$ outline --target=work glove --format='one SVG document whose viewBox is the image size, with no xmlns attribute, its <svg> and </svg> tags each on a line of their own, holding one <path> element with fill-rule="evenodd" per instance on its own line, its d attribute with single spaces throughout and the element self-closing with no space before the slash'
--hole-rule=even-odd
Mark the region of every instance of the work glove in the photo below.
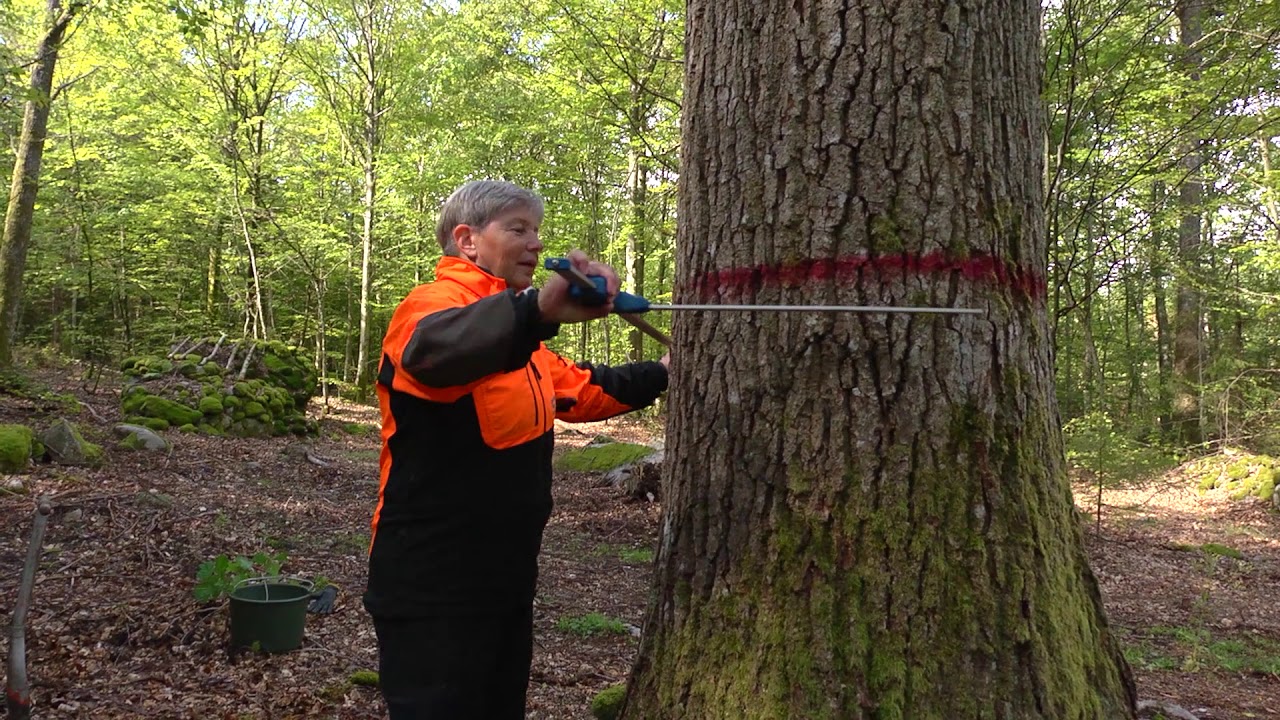
<svg viewBox="0 0 1280 720">
<path fill-rule="evenodd" d="M 308 612 L 320 614 L 328 614 L 333 612 L 337 593 L 337 587 L 332 585 L 328 585 L 312 594 L 310 602 L 307 608 Z"/>
</svg>

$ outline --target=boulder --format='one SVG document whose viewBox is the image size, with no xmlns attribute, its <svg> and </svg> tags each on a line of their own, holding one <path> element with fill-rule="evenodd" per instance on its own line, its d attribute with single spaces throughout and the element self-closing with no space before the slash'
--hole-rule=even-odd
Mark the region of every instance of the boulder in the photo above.
<svg viewBox="0 0 1280 720">
<path fill-rule="evenodd" d="M 123 436 L 121 444 L 127 447 L 152 451 L 163 451 L 169 448 L 169 442 L 148 428 L 140 425 L 122 423 L 113 427 L 116 434 Z"/>
<path fill-rule="evenodd" d="M 621 489 L 629 498 L 654 502 L 660 498 L 661 480 L 661 470 L 665 451 L 658 450 L 645 457 L 607 472 L 601 479 L 604 484 Z"/>
<path fill-rule="evenodd" d="M 96 466 L 102 462 L 102 450 L 100 446 L 85 441 L 75 426 L 64 419 L 60 418 L 40 434 L 40 440 L 45 446 L 50 459 L 60 464 L 71 465 Z"/>
</svg>

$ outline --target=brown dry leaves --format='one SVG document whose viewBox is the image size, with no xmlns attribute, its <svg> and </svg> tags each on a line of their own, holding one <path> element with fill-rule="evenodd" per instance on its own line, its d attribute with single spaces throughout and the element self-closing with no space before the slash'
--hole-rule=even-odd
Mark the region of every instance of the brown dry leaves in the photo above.
<svg viewBox="0 0 1280 720">
<path fill-rule="evenodd" d="M 385 716 L 377 691 L 348 683 L 352 671 L 377 668 L 372 626 L 361 606 L 369 518 L 376 501 L 377 433 L 346 433 L 346 423 L 377 424 L 376 410 L 343 404 L 328 416 L 313 453 L 335 461 L 324 468 L 284 451 L 296 439 L 216 439 L 170 432 L 175 448 L 169 455 L 113 450 L 109 422 L 119 420 L 114 397 L 101 392 L 80 397 L 95 409 L 71 418 L 108 449 L 108 462 L 101 470 L 42 466 L 25 479 L 36 493 L 48 493 L 56 502 L 28 625 L 29 669 L 39 718 L 65 718 L 377 718 Z M 1190 486 L 1173 476 L 1157 484 L 1105 493 L 1101 534 L 1090 523 L 1086 538 L 1113 626 L 1122 639 L 1158 655 L 1161 628 L 1191 628 L 1211 638 L 1249 635 L 1280 643 L 1280 616 L 1271 608 L 1280 578 L 1280 516 L 1257 503 L 1231 503 L 1183 489 Z M 566 475 L 556 482 L 556 511 L 547 530 L 535 617 L 537 639 L 529 695 L 529 718 L 552 720 L 590 718 L 589 701 L 597 691 L 625 679 L 635 653 L 650 583 L 649 560 L 660 512 L 654 504 L 622 502 L 615 490 L 595 487 L 587 475 Z M 336 613 L 308 616 L 305 642 L 298 651 L 278 656 L 228 653 L 225 605 L 200 606 L 190 594 L 198 564 L 220 553 L 249 554 L 270 547 L 288 552 L 285 571 L 306 576 L 323 575 L 340 588 Z M 1280 678 L 1204 667 L 1192 671 L 1136 667 L 1140 697 L 1172 701 L 1213 720 L 1280 716 Z M 0 494 L 0 610 L 7 624 L 30 529 L 33 497 Z M 617 420 L 559 430 L 561 446 L 584 444 L 597 434 L 641 443 L 655 434 L 654 425 Z M 46 426 L 55 416 L 39 403 L 0 396 L 0 421 Z M 629 633 L 578 635 L 557 624 L 593 613 L 623 622 Z M 1232 546 L 1245 554 L 1243 561 L 1175 549 L 1210 542 Z M 61 391 L 79 391 L 71 375 L 42 378 Z M 1095 489 L 1079 484 L 1076 500 L 1091 513 Z M 0 638 L 0 654 L 8 655 L 8 637 Z"/>
</svg>

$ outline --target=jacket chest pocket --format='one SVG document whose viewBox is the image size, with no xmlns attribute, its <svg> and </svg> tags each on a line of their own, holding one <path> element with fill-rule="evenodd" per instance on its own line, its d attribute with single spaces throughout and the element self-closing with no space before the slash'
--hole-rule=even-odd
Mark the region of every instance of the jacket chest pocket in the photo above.
<svg viewBox="0 0 1280 720">
<path fill-rule="evenodd" d="M 521 369 L 497 375 L 482 384 L 473 391 L 474 400 L 482 437 L 486 444 L 495 449 L 509 448 L 535 439 L 552 429 L 554 417 L 554 389 L 547 369 L 539 367 L 534 360 Z"/>
</svg>

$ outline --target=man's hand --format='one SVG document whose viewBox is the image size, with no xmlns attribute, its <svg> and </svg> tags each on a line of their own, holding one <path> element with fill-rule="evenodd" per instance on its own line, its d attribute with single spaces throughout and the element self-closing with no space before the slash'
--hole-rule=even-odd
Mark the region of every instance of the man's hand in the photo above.
<svg viewBox="0 0 1280 720">
<path fill-rule="evenodd" d="M 598 275 L 604 277 L 606 281 L 608 300 L 605 304 L 597 306 L 585 306 L 573 301 L 569 296 L 570 282 L 557 274 L 552 276 L 540 289 L 538 295 L 538 305 L 542 320 L 549 323 L 569 323 L 580 322 L 604 317 L 612 311 L 612 302 L 618 291 L 620 283 L 614 270 L 607 265 L 592 260 L 581 250 L 572 250 L 567 256 L 574 268 L 587 275 Z"/>
<path fill-rule="evenodd" d="M 662 357 L 659 362 L 666 368 L 669 370 L 670 366 L 670 351 L 667 351 Z"/>
</svg>

